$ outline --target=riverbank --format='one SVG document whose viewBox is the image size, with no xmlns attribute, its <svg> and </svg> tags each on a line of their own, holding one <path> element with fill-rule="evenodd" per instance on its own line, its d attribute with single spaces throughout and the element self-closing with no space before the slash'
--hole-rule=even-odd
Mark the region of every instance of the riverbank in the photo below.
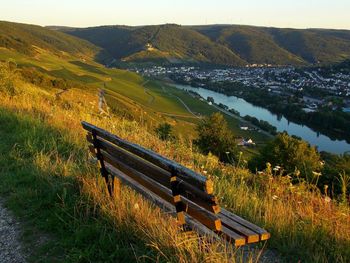
<svg viewBox="0 0 350 263">
<path fill-rule="evenodd" d="M 241 116 L 249 115 L 268 122 L 277 128 L 277 131 L 281 132 L 286 131 L 291 135 L 297 136 L 308 142 L 312 145 L 317 147 L 319 151 L 325 151 L 337 154 L 342 154 L 350 150 L 350 144 L 343 140 L 333 140 L 329 137 L 321 133 L 313 131 L 313 130 L 306 126 L 295 123 L 288 120 L 284 117 L 275 115 L 266 109 L 252 104 L 242 99 L 235 96 L 230 96 L 207 89 L 203 88 L 196 88 L 186 85 L 172 83 L 172 85 L 179 89 L 191 91 L 195 92 L 205 99 L 208 97 L 212 97 L 216 103 L 220 103 L 234 109 L 239 112 Z"/>
</svg>

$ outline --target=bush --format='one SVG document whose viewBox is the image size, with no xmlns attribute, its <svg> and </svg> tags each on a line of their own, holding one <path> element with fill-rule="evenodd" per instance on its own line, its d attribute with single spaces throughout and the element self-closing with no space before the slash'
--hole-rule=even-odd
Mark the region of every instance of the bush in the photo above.
<svg viewBox="0 0 350 263">
<path fill-rule="evenodd" d="M 172 128 L 170 124 L 168 123 L 161 123 L 163 124 L 159 124 L 155 131 L 156 132 L 158 137 L 162 140 L 168 140 L 172 138 L 173 138 L 172 132 Z"/>
<path fill-rule="evenodd" d="M 194 141 L 195 145 L 205 154 L 211 153 L 219 157 L 220 160 L 224 162 L 229 162 L 237 160 L 237 153 L 238 151 L 234 136 L 229 128 L 227 123 L 222 114 L 218 113 L 215 113 L 210 116 L 206 118 L 198 125 L 196 129 L 198 133 L 198 139 Z"/>
<path fill-rule="evenodd" d="M 274 166 L 281 166 L 286 173 L 293 174 L 298 174 L 297 170 L 300 172 L 300 176 L 307 180 L 309 182 L 317 183 L 318 180 L 313 180 L 320 174 L 318 173 L 322 168 L 322 164 L 320 156 L 315 147 L 311 147 L 308 143 L 298 138 L 289 136 L 287 133 L 279 133 L 274 140 L 269 143 L 260 151 L 260 155 L 250 165 L 251 168 L 256 168 L 263 169 L 269 161 Z"/>
</svg>

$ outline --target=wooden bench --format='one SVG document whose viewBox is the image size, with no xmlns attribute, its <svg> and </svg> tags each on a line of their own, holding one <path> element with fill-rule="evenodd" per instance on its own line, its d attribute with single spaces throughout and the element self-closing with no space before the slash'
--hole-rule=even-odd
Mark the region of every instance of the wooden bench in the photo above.
<svg viewBox="0 0 350 263">
<path fill-rule="evenodd" d="M 106 181 L 109 193 L 113 194 L 113 183 L 115 177 L 166 211 L 174 212 L 177 216 L 178 222 L 180 226 L 186 226 L 197 231 L 199 234 L 224 237 L 227 240 L 237 246 L 254 243 L 269 239 L 270 235 L 268 232 L 252 223 L 220 207 L 217 199 L 213 194 L 213 182 L 207 178 L 173 161 L 167 159 L 151 151 L 126 141 L 106 131 L 88 123 L 82 121 L 82 126 L 88 132 L 87 139 L 91 144 L 89 148 L 91 153 L 95 155 L 99 163 L 101 174 Z"/>
</svg>

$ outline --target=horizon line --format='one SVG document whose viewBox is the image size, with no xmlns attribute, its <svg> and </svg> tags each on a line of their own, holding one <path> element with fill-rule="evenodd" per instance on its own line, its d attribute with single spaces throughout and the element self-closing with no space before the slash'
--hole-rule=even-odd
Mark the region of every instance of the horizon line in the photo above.
<svg viewBox="0 0 350 263">
<path fill-rule="evenodd" d="M 77 26 L 65 25 L 49 24 L 43 25 L 45 24 L 38 24 L 30 22 L 11 21 L 5 20 L 0 20 L 0 21 L 5 22 L 25 24 L 31 25 L 35 25 L 43 27 L 57 27 L 76 28 L 85 29 L 83 28 L 106 27 L 118 26 L 131 27 L 139 27 L 152 26 L 171 25 L 186 26 L 190 27 L 201 26 L 245 26 L 249 27 L 272 28 L 284 29 L 305 30 L 313 30 L 311 29 L 320 30 L 324 29 L 329 30 L 343 30 L 350 31 L 350 28 L 323 27 L 295 27 L 268 25 L 245 24 L 227 23 L 220 23 L 198 24 L 191 24 L 183 23 L 185 24 L 171 22 L 151 24 L 139 24 L 135 25 L 125 24 L 103 24 L 97 25 Z"/>
</svg>

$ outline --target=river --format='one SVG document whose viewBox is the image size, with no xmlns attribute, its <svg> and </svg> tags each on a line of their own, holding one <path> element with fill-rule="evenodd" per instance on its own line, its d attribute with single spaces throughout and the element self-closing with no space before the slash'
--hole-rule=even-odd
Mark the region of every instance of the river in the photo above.
<svg viewBox="0 0 350 263">
<path fill-rule="evenodd" d="M 317 147 L 319 151 L 324 151 L 339 154 L 350 151 L 350 144 L 343 140 L 334 140 L 323 134 L 316 132 L 304 125 L 300 125 L 289 121 L 284 117 L 280 118 L 266 109 L 261 107 L 256 106 L 242 99 L 235 96 L 229 96 L 203 88 L 196 88 L 186 85 L 175 84 L 173 85 L 180 89 L 194 91 L 206 99 L 208 97 L 212 97 L 217 104 L 221 103 L 238 111 L 241 116 L 249 115 L 257 118 L 257 119 L 266 121 L 276 127 L 279 132 L 287 131 L 288 134 L 297 136 L 308 142 L 312 145 Z"/>
</svg>

